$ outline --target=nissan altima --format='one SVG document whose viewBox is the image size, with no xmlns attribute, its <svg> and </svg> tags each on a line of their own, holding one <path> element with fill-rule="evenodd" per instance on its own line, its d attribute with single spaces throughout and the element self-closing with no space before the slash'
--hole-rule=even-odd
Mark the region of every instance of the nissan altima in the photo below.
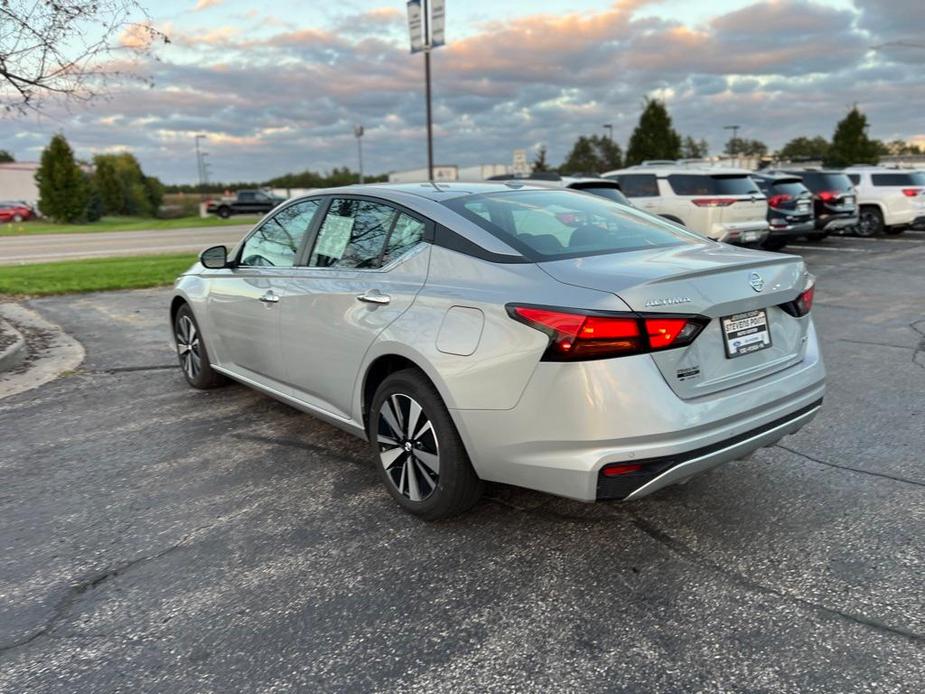
<svg viewBox="0 0 925 694">
<path fill-rule="evenodd" d="M 332 189 L 289 201 L 269 214 L 232 250 L 213 246 L 176 283 L 169 312 L 181 368 L 191 387 L 212 388 L 234 379 L 368 440 L 382 483 L 401 507 L 418 516 L 433 520 L 463 512 L 477 502 L 484 482 L 507 483 L 580 500 L 634 500 L 777 441 L 807 424 L 821 408 L 826 376 L 811 315 L 815 282 L 800 258 L 740 248 L 720 243 L 648 214 L 588 193 L 512 183 L 367 185 Z"/>
</svg>

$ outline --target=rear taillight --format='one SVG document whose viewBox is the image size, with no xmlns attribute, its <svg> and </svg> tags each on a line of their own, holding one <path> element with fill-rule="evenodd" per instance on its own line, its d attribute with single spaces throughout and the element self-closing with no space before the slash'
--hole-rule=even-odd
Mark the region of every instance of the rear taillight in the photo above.
<svg viewBox="0 0 925 694">
<path fill-rule="evenodd" d="M 699 207 L 724 207 L 729 206 L 738 201 L 734 198 L 699 198 L 692 200 L 693 204 Z"/>
<path fill-rule="evenodd" d="M 842 193 L 835 191 L 823 191 L 816 194 L 816 197 L 824 202 L 830 202 L 834 201 L 842 195 Z"/>
<path fill-rule="evenodd" d="M 811 310 L 814 298 L 814 294 L 815 282 L 814 278 L 810 278 L 807 283 L 803 291 L 798 295 L 796 299 L 786 304 L 781 305 L 781 308 L 788 313 L 796 317 L 801 317 L 807 315 Z"/>
<path fill-rule="evenodd" d="M 917 197 L 923 189 L 920 188 L 906 188 L 902 189 L 902 193 L 907 197 Z"/>
<path fill-rule="evenodd" d="M 768 203 L 770 207 L 777 207 L 781 204 L 792 200 L 792 196 L 785 194 L 777 194 L 779 195 L 774 195 L 768 198 Z"/>
<path fill-rule="evenodd" d="M 601 474 L 606 477 L 615 477 L 635 473 L 642 469 L 642 464 L 614 463 L 604 466 L 601 470 Z"/>
<path fill-rule="evenodd" d="M 689 345 L 710 320 L 701 316 L 681 316 L 657 314 L 586 312 L 549 307 L 511 304 L 506 307 L 511 317 L 548 335 L 551 341 L 542 359 L 548 361 L 577 361 L 633 355 Z"/>
</svg>

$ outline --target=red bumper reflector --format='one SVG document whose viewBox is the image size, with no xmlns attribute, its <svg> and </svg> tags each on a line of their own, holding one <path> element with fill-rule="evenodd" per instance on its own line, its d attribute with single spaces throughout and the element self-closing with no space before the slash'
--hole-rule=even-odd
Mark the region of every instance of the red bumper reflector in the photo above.
<svg viewBox="0 0 925 694">
<path fill-rule="evenodd" d="M 639 471 L 643 466 L 640 464 L 629 464 L 621 463 L 606 465 L 602 470 L 602 474 L 606 477 L 615 477 Z"/>
</svg>

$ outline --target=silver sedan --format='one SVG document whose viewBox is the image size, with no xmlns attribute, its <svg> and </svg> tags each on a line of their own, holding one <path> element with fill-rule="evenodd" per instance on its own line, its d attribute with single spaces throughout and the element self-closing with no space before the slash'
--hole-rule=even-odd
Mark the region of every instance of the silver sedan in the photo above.
<svg viewBox="0 0 925 694">
<path fill-rule="evenodd" d="M 368 440 L 386 489 L 405 510 L 431 520 L 463 512 L 477 501 L 484 481 L 517 485 L 580 500 L 636 499 L 779 440 L 810 422 L 822 404 L 825 373 L 811 315 L 814 281 L 799 258 L 739 248 L 715 242 L 647 214 L 586 193 L 509 182 L 490 184 L 422 184 L 351 186 L 288 201 L 260 222 L 231 252 L 221 245 L 204 251 L 199 262 L 177 280 L 170 312 L 181 368 L 191 386 L 210 389 L 232 378 Z"/>
</svg>

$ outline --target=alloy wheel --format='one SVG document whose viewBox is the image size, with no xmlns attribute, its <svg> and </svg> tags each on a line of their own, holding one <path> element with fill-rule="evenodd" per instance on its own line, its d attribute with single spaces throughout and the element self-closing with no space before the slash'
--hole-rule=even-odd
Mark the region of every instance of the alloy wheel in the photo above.
<svg viewBox="0 0 925 694">
<path fill-rule="evenodd" d="M 859 222 L 857 228 L 857 233 L 859 236 L 866 237 L 872 236 L 878 233 L 880 225 L 879 219 L 874 212 L 865 211 L 860 214 Z"/>
<path fill-rule="evenodd" d="M 201 369 L 201 344 L 199 335 L 193 320 L 187 315 L 182 315 L 177 323 L 176 336 L 177 348 L 182 367 L 189 379 L 196 379 Z"/>
<path fill-rule="evenodd" d="M 389 479 L 398 491 L 409 500 L 417 502 L 426 500 L 437 488 L 440 464 L 438 443 L 433 423 L 416 400 L 405 394 L 396 393 L 383 400 L 378 416 L 377 440 L 381 462 Z"/>
</svg>

